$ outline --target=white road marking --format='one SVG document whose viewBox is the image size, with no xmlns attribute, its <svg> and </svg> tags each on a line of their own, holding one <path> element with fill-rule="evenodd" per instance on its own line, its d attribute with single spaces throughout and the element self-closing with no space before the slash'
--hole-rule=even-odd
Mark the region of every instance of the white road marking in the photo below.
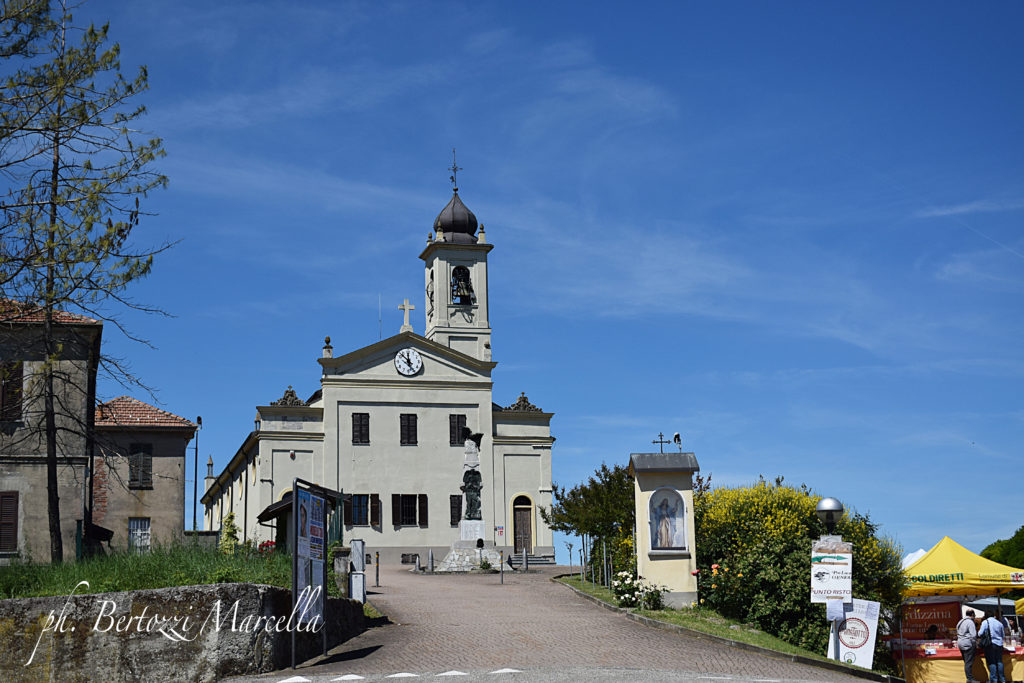
<svg viewBox="0 0 1024 683">
<path fill-rule="evenodd" d="M 311 679 L 300 676 L 293 676 L 282 680 L 278 683 L 310 683 Z"/>
<path fill-rule="evenodd" d="M 418 677 L 418 675 L 413 673 L 401 672 L 386 677 L 389 678 L 401 678 Z"/>
<path fill-rule="evenodd" d="M 522 671 L 518 670 L 509 668 L 500 669 L 489 673 L 493 674 L 514 673 L 519 673 Z"/>
<path fill-rule="evenodd" d="M 364 677 L 354 674 L 347 674 L 330 680 L 334 681 L 362 680 L 365 678 Z"/>
<path fill-rule="evenodd" d="M 436 674 L 436 676 L 464 676 L 469 674 L 459 671 L 455 670 L 451 670 L 440 674 Z"/>
</svg>

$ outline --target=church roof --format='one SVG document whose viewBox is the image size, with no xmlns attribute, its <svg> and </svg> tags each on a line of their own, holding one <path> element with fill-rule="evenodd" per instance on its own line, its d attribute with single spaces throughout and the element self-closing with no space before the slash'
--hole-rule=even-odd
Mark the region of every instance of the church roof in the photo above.
<svg viewBox="0 0 1024 683">
<path fill-rule="evenodd" d="M 97 427 L 105 428 L 128 427 L 149 427 L 195 429 L 196 425 L 188 420 L 128 396 L 123 396 L 98 404 L 96 408 L 95 422 Z"/>
<path fill-rule="evenodd" d="M 478 225 L 477 218 L 465 205 L 460 198 L 456 188 L 451 199 L 438 215 L 434 223 L 434 232 L 443 233 L 444 241 L 457 244 L 475 244 L 477 240 L 475 233 Z"/>
<path fill-rule="evenodd" d="M 413 332 L 406 331 L 343 355 L 330 358 L 321 358 L 317 361 L 325 368 L 337 368 L 345 366 L 382 352 L 386 349 L 412 344 L 457 362 L 461 365 L 480 371 L 491 371 L 498 363 L 491 361 L 484 361 L 421 336 Z"/>
</svg>

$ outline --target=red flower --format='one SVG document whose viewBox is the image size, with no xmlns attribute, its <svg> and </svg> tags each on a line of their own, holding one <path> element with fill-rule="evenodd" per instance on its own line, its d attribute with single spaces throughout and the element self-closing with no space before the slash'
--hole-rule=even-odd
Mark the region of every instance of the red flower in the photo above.
<svg viewBox="0 0 1024 683">
<path fill-rule="evenodd" d="M 691 575 L 696 576 L 700 573 L 700 570 L 698 569 L 691 572 Z"/>
</svg>

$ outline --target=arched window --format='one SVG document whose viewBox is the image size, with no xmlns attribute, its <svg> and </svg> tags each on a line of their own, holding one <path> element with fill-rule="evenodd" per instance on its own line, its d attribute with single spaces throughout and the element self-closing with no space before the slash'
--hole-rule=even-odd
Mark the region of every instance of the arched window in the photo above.
<svg viewBox="0 0 1024 683">
<path fill-rule="evenodd" d="M 453 304 L 462 305 L 468 305 L 474 303 L 475 298 L 471 282 L 470 273 L 469 269 L 464 266 L 457 266 L 452 270 L 451 285 L 451 298 Z"/>
<path fill-rule="evenodd" d="M 672 489 L 662 488 L 656 490 L 651 496 L 649 504 L 651 550 L 677 550 L 686 548 L 686 531 L 684 502 L 678 492 Z"/>
</svg>

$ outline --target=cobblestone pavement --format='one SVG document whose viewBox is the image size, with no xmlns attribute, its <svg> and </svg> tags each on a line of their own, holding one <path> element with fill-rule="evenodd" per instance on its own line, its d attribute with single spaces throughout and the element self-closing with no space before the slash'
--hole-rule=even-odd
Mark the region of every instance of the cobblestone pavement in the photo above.
<svg viewBox="0 0 1024 683">
<path fill-rule="evenodd" d="M 375 678 L 405 671 L 431 675 L 453 670 L 476 671 L 506 668 L 555 671 L 581 668 L 700 673 L 705 675 L 755 679 L 818 681 L 861 681 L 865 679 L 729 647 L 714 642 L 646 627 L 584 599 L 565 586 L 548 580 L 558 571 L 551 567 L 527 575 L 506 573 L 504 586 L 499 584 L 499 575 L 416 575 L 400 567 L 381 567 L 381 588 L 369 588 L 369 601 L 390 617 L 392 624 L 372 629 L 334 648 L 320 664 L 300 667 L 294 674 L 325 680 L 352 673 Z M 273 677 L 278 680 L 294 672 L 280 672 Z M 373 585 L 373 573 L 368 572 L 368 585 Z"/>
</svg>

